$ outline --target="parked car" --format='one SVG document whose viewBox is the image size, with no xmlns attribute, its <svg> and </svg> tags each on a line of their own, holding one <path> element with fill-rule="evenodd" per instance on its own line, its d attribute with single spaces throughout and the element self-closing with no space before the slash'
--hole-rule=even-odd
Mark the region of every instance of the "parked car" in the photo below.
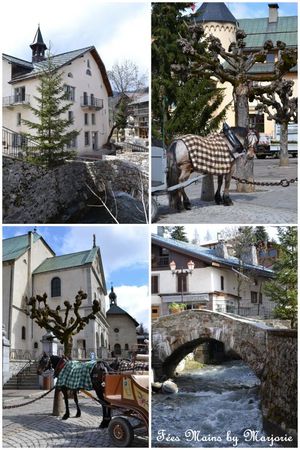
<svg viewBox="0 0 300 450">
<path fill-rule="evenodd" d="M 260 133 L 259 137 L 259 141 L 257 145 L 256 155 L 258 159 L 264 159 L 268 156 L 273 156 L 271 152 L 270 153 L 270 148 L 271 140 L 270 136 L 266 135 L 267 134 Z"/>
</svg>

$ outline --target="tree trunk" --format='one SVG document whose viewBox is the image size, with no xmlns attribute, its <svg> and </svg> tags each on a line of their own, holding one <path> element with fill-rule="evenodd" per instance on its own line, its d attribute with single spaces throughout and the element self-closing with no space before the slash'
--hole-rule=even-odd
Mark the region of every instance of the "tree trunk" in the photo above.
<svg viewBox="0 0 300 450">
<path fill-rule="evenodd" d="M 206 201 L 214 201 L 214 180 L 213 175 L 207 175 L 203 177 L 202 181 L 201 200 Z"/>
<path fill-rule="evenodd" d="M 111 136 L 112 138 L 113 133 L 117 126 L 115 124 L 111 129 L 111 130 L 107 139 L 106 145 L 107 144 L 111 143 L 110 142 Z"/>
<path fill-rule="evenodd" d="M 280 161 L 279 165 L 282 166 L 288 166 L 289 164 L 288 145 L 288 122 L 283 122 L 285 123 L 281 123 L 280 142 Z"/>
<path fill-rule="evenodd" d="M 72 355 L 73 339 L 70 335 L 64 342 L 64 354 L 66 357 L 71 359 L 72 357 Z"/>
<path fill-rule="evenodd" d="M 248 160 L 242 157 L 236 159 L 236 166 L 234 175 L 238 177 L 239 178 L 244 179 L 248 181 L 254 181 L 254 159 Z M 251 184 L 245 184 L 238 182 L 237 183 L 237 191 L 240 192 L 248 193 L 256 191 L 255 190 L 255 186 Z"/>
<path fill-rule="evenodd" d="M 235 122 L 236 126 L 247 128 L 249 127 L 249 106 L 248 89 L 247 85 L 241 85 L 237 86 L 234 93 L 234 100 L 235 118 Z"/>
<path fill-rule="evenodd" d="M 56 388 L 55 387 L 55 392 L 53 406 L 53 410 L 52 415 L 55 416 L 60 416 L 64 411 L 64 403 L 63 396 L 60 390 Z"/>
</svg>

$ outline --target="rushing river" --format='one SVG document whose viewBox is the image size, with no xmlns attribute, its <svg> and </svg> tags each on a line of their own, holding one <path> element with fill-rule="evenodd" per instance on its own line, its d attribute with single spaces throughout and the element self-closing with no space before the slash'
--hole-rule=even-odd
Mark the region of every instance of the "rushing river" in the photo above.
<svg viewBox="0 0 300 450">
<path fill-rule="evenodd" d="M 269 447 L 270 443 L 264 441 L 265 435 L 262 428 L 262 415 L 260 409 L 260 402 L 258 393 L 260 381 L 242 361 L 233 361 L 218 365 L 213 365 L 187 373 L 183 372 L 176 380 L 179 390 L 178 394 L 172 395 L 166 395 L 154 394 L 152 398 L 152 445 L 157 447 Z M 255 438 L 254 432 L 258 432 Z"/>
</svg>

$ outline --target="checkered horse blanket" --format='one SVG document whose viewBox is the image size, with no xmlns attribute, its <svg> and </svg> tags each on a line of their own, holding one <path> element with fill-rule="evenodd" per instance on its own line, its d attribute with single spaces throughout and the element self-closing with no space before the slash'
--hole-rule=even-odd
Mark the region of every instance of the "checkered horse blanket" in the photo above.
<svg viewBox="0 0 300 450">
<path fill-rule="evenodd" d="M 91 373 L 97 361 L 89 361 L 84 363 L 77 361 L 68 361 L 59 374 L 57 380 L 56 386 L 58 387 L 65 386 L 70 389 L 79 389 L 92 390 L 93 388 L 91 377 Z"/>
<path fill-rule="evenodd" d="M 226 137 L 222 134 L 213 133 L 205 137 L 190 134 L 188 135 L 182 136 L 177 140 L 182 140 L 187 147 L 192 164 L 195 171 L 215 175 L 221 175 L 230 171 L 231 165 L 234 159 L 231 154 L 229 148 Z"/>
</svg>

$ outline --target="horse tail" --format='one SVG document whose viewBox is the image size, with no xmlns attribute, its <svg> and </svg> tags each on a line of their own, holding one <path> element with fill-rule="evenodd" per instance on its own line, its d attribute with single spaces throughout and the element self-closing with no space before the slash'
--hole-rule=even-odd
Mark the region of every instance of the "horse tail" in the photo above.
<svg viewBox="0 0 300 450">
<path fill-rule="evenodd" d="M 167 175 L 166 179 L 167 183 L 167 187 L 170 187 L 175 185 L 178 184 L 179 172 L 179 171 L 176 159 L 176 154 L 175 154 L 177 142 L 175 141 L 171 143 L 171 144 L 167 150 Z M 168 192 L 169 203 L 170 207 L 176 207 L 175 203 L 176 193 L 177 192 Z"/>
</svg>

